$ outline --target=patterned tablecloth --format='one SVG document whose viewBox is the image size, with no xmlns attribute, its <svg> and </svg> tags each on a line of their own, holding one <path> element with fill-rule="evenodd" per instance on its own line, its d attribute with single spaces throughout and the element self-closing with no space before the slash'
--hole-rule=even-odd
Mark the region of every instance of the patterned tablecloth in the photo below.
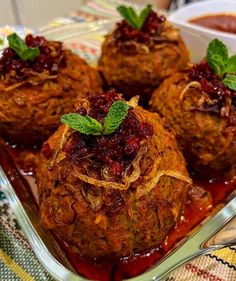
<svg viewBox="0 0 236 281">
<path fill-rule="evenodd" d="M 19 226 L 12 211 L 9 207 L 8 202 L 0 190 L 0 278 L 1 281 L 20 280 L 28 281 L 35 280 L 53 280 L 40 264 Z M 166 281 L 198 281 L 202 280 L 215 281 L 230 281 L 236 280 L 236 247 L 231 247 L 216 251 L 201 257 L 185 265 L 169 277 Z M 114 6 L 114 1 L 97 0 L 93 1 L 88 1 L 86 6 L 82 7 L 80 11 L 75 12 L 70 16 L 56 19 L 47 26 L 41 29 L 42 30 L 53 28 L 57 26 L 69 24 L 73 22 L 81 22 L 97 20 L 103 18 L 109 18 L 117 16 Z M 0 36 L 4 37 L 14 30 L 23 35 L 29 31 L 21 27 L 8 27 L 0 28 Z M 84 56 L 89 58 L 95 54 L 91 51 L 87 50 Z M 85 52 L 85 50 L 81 50 L 78 42 L 74 44 L 74 48 L 78 48 L 78 53 Z"/>
</svg>

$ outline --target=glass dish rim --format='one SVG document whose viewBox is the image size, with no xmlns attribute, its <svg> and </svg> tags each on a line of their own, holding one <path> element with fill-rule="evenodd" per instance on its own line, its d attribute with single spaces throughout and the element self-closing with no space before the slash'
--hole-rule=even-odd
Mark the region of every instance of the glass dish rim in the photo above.
<svg viewBox="0 0 236 281">
<path fill-rule="evenodd" d="M 55 279 L 59 281 L 93 281 L 81 276 L 77 273 L 73 272 L 60 263 L 51 253 L 38 234 L 24 208 L 14 189 L 14 188 L 0 164 L 0 187 L 8 201 L 10 206 L 14 213 L 22 229 L 36 256 L 39 260 L 41 264 L 50 275 Z M 73 23 L 61 26 L 37 33 L 37 35 L 42 35 L 52 40 L 58 40 L 62 41 L 66 39 L 72 39 L 77 36 L 81 36 L 98 31 L 108 27 L 107 32 L 110 28 L 117 20 L 117 19 L 100 20 L 95 22 L 81 23 Z M 135 277 L 128 279 L 124 279 L 127 281 L 146 281 L 157 280 L 157 273 L 158 263 L 155 263 L 150 269 Z M 188 236 L 186 238 L 188 239 L 192 236 Z M 214 216 L 211 214 L 210 218 Z M 201 226 L 202 222 L 199 225 Z"/>
</svg>

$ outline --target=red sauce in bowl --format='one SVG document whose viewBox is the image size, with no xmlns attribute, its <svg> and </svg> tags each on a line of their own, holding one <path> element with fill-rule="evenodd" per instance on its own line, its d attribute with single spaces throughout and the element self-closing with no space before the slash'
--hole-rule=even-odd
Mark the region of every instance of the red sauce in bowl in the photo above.
<svg viewBox="0 0 236 281">
<path fill-rule="evenodd" d="M 199 17 L 194 18 L 188 21 L 191 23 L 201 26 L 209 28 L 220 31 L 236 34 L 236 14 L 215 14 L 211 15 L 207 15 Z"/>
</svg>

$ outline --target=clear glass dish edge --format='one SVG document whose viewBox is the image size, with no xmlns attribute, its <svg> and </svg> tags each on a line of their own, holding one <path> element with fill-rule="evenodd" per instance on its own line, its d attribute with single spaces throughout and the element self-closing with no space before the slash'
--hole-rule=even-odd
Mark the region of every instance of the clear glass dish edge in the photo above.
<svg viewBox="0 0 236 281">
<path fill-rule="evenodd" d="M 47 248 L 38 234 L 31 222 L 14 189 L 0 164 L 0 186 L 8 201 L 18 221 L 30 244 L 33 250 L 40 262 L 52 277 L 59 281 L 92 281 L 72 272 L 55 259 Z M 118 20 L 113 18 L 112 20 L 104 20 L 96 22 L 84 23 L 76 23 L 40 32 L 39 34 L 43 35 L 52 40 L 62 40 L 68 39 L 97 31 L 103 28 L 107 31 L 110 30 L 111 26 Z M 136 277 L 126 280 L 133 281 L 143 281 L 160 280 L 158 276 L 158 269 L 156 264 L 151 269 Z M 220 216 L 222 210 L 215 215 Z M 229 216 L 232 218 L 234 213 Z M 192 238 L 185 237 L 187 240 Z M 195 254 L 192 258 L 196 258 Z M 223 224 L 222 219 L 221 222 Z"/>
</svg>

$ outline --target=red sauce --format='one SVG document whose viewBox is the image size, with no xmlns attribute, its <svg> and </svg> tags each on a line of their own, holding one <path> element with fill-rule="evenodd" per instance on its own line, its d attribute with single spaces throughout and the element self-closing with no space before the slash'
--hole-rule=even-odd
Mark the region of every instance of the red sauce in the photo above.
<svg viewBox="0 0 236 281">
<path fill-rule="evenodd" d="M 225 32 L 236 34 L 236 15 L 230 14 L 215 14 L 213 15 L 208 15 L 195 18 L 191 19 L 189 22 L 194 24 L 209 28 Z"/>
<path fill-rule="evenodd" d="M 158 247 L 150 249 L 148 251 L 124 258 L 119 259 L 99 260 L 88 260 L 71 251 L 70 246 L 57 236 L 56 238 L 62 248 L 66 254 L 71 264 L 80 275 L 93 280 L 110 281 L 121 281 L 121 280 L 137 276 L 150 268 L 158 261 L 180 240 L 188 235 L 190 231 L 194 229 L 200 222 L 210 214 L 209 208 L 202 209 L 192 203 L 186 202 L 184 214 L 176 227 L 170 231 L 164 243 Z M 213 200 L 213 207 L 217 206 L 219 203 L 223 202 L 230 193 L 234 189 L 234 185 L 232 183 L 209 180 L 201 181 L 197 180 L 196 183 L 211 193 Z"/>
<path fill-rule="evenodd" d="M 63 250 L 74 269 L 81 275 L 92 280 L 109 281 L 119 281 L 128 278 L 134 277 L 142 273 L 152 267 L 158 261 L 179 241 L 188 235 L 190 231 L 194 229 L 206 216 L 208 216 L 214 207 L 223 202 L 234 188 L 236 183 L 232 182 L 226 182 L 214 179 L 212 180 L 201 180 L 198 178 L 194 181 L 197 186 L 202 187 L 211 194 L 213 200 L 209 202 L 213 205 L 200 204 L 197 202 L 187 200 L 184 209 L 184 213 L 176 227 L 170 231 L 164 243 L 155 248 L 150 249 L 144 252 L 136 254 L 132 256 L 118 259 L 106 258 L 108 259 L 93 260 L 87 259 L 72 251 L 70 246 L 58 236 L 54 234 L 55 238 Z M 1 142 L 0 144 L 0 162 L 12 183 L 15 188 L 16 185 L 16 191 L 18 195 L 23 202 L 32 202 L 32 198 L 25 197 L 22 193 L 23 188 L 27 187 L 27 183 L 24 183 L 20 191 L 15 181 L 11 179 L 12 172 L 16 171 L 11 163 L 7 163 L 5 153 L 1 148 Z M 27 152 L 25 151 L 19 151 L 14 149 L 10 149 L 10 154 L 18 164 L 18 168 L 22 171 L 24 176 L 27 171 L 27 165 L 22 165 L 22 156 L 24 159 Z M 33 172 L 31 168 L 29 172 Z"/>
</svg>

